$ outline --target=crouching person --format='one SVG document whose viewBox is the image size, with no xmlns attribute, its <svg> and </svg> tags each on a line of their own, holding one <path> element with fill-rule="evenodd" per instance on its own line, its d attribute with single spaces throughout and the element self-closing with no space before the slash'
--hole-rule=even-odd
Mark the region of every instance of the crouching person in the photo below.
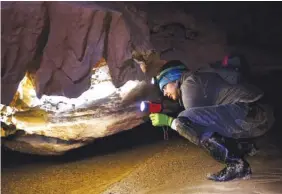
<svg viewBox="0 0 282 194">
<path fill-rule="evenodd" d="M 168 126 L 193 143 L 200 146 L 210 154 L 213 158 L 222 163 L 227 164 L 225 168 L 217 173 L 208 175 L 208 179 L 215 181 L 228 181 L 237 178 L 248 178 L 251 174 L 251 169 L 248 162 L 244 158 L 245 155 L 252 152 L 255 147 L 252 138 L 258 137 L 266 133 L 273 123 L 272 111 L 266 106 L 261 104 L 260 100 L 263 96 L 262 92 L 253 86 L 240 84 L 230 84 L 215 72 L 191 72 L 179 61 L 170 61 L 164 65 L 157 77 L 157 81 L 160 89 L 164 95 L 174 100 L 178 100 L 185 110 L 179 114 L 177 118 L 173 118 L 161 113 L 156 113 L 150 114 L 150 118 L 154 126 Z"/>
</svg>

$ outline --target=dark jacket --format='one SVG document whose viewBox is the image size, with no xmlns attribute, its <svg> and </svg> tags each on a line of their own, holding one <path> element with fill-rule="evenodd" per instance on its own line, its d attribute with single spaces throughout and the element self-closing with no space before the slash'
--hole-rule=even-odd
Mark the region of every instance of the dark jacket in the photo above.
<svg viewBox="0 0 282 194">
<path fill-rule="evenodd" d="M 245 84 L 245 85 L 242 84 L 232 85 L 228 83 L 220 77 L 217 73 L 207 72 L 197 72 L 193 73 L 187 72 L 182 75 L 179 85 L 181 96 L 181 100 L 180 102 L 186 109 L 194 107 L 199 107 L 217 105 L 228 104 L 232 104 L 238 102 L 242 102 L 249 103 L 254 102 L 258 100 L 263 96 L 263 92 L 257 88 L 253 86 Z"/>
</svg>

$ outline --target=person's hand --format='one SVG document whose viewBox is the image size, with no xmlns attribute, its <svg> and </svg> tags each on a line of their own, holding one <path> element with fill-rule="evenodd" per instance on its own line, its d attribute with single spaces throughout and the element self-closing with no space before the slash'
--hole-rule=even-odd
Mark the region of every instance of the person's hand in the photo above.
<svg viewBox="0 0 282 194">
<path fill-rule="evenodd" d="M 164 114 L 158 113 L 151 113 L 149 116 L 152 122 L 152 125 L 155 126 L 168 126 L 170 127 L 174 119 L 173 117 L 170 117 Z"/>
</svg>

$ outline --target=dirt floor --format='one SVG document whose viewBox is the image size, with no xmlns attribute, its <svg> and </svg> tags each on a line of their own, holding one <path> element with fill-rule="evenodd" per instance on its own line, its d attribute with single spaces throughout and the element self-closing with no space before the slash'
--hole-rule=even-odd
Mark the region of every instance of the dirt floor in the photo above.
<svg viewBox="0 0 282 194">
<path fill-rule="evenodd" d="M 102 140 L 94 144 L 67 154 L 61 157 L 44 157 L 25 155 L 15 153 L 5 150 L 2 153 L 2 183 L 1 187 L 2 193 L 8 194 L 13 193 L 31 194 L 32 193 L 103 193 L 107 194 L 130 193 L 246 193 L 250 194 L 262 193 L 273 194 L 282 192 L 282 157 L 281 153 L 277 147 L 266 139 L 260 142 L 260 151 L 256 156 L 248 158 L 253 170 L 253 177 L 249 180 L 239 180 L 226 183 L 215 183 L 204 179 L 207 173 L 220 170 L 223 166 L 215 161 L 202 150 L 193 145 L 186 140 L 171 133 L 169 140 L 162 140 L 162 131 L 154 132 L 154 135 L 145 140 L 137 140 L 141 137 L 147 136 L 150 129 L 145 129 L 140 128 L 128 133 Z M 124 138 L 131 138 L 131 141 L 124 143 Z"/>
<path fill-rule="evenodd" d="M 209 172 L 213 172 L 218 170 L 223 167 L 214 161 L 201 150 L 181 140 L 176 140 L 169 143 L 165 149 L 155 155 L 132 173 L 124 179 L 113 185 L 103 193 L 189 193 L 241 193 L 246 193 L 250 194 L 261 193 L 282 193 L 282 157 L 277 158 L 280 153 L 271 145 L 263 150 L 258 156 L 249 159 L 253 169 L 253 175 L 251 179 L 247 180 L 239 180 L 226 183 L 215 183 L 205 179 L 205 175 Z"/>
</svg>

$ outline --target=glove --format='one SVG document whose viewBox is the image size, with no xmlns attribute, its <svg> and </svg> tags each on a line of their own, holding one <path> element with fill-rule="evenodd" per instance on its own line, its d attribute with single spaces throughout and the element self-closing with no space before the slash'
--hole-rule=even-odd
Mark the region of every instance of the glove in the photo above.
<svg viewBox="0 0 282 194">
<path fill-rule="evenodd" d="M 151 113 L 149 116 L 152 122 L 152 125 L 155 126 L 168 126 L 170 127 L 174 119 L 173 117 L 170 117 L 164 114 L 158 113 Z"/>
</svg>

